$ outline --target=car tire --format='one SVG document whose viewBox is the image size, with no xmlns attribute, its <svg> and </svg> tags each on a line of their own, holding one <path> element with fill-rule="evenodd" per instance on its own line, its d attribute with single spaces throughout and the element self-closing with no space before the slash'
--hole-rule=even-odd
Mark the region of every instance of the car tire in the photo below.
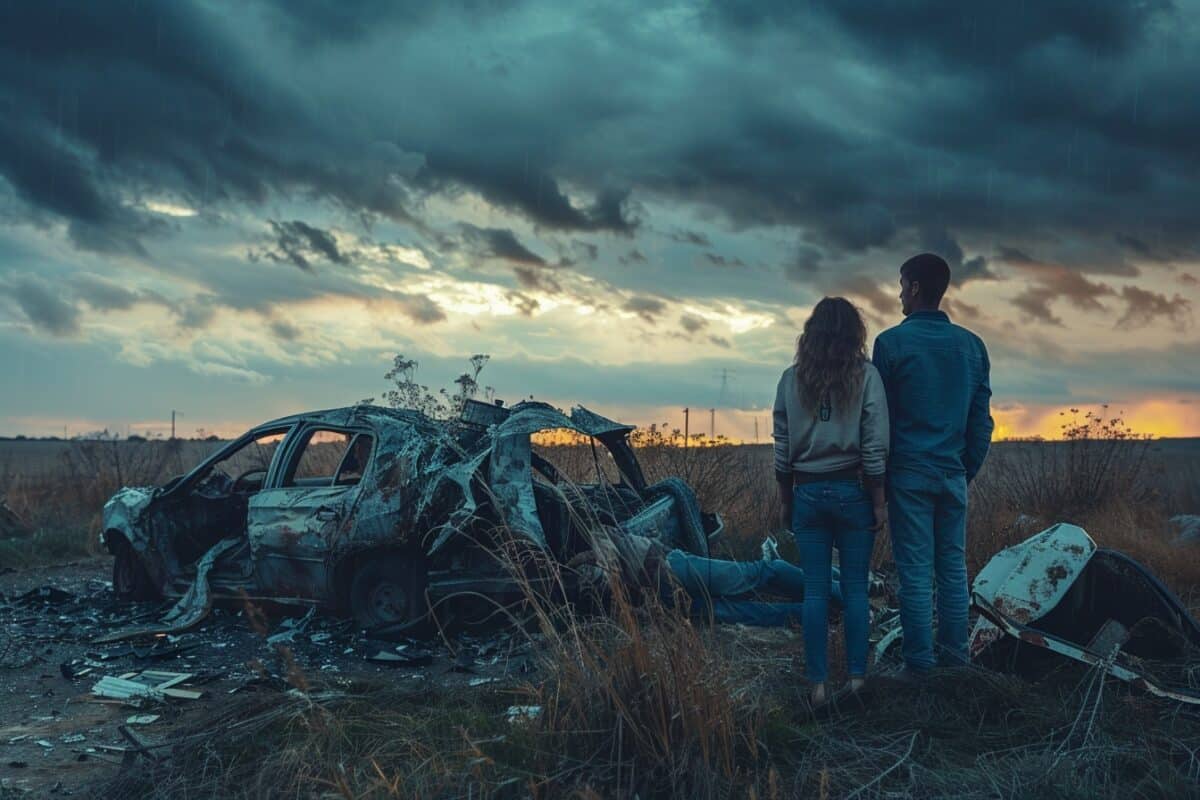
<svg viewBox="0 0 1200 800">
<path fill-rule="evenodd" d="M 114 594 L 119 598 L 125 600 L 139 601 L 159 599 L 161 594 L 144 565 L 133 548 L 123 536 L 116 536 L 113 548 L 114 559 L 112 583 Z"/>
<path fill-rule="evenodd" d="M 420 558 L 399 553 L 369 555 L 359 561 L 351 578 L 349 596 L 349 609 L 359 628 L 370 629 L 386 627 L 393 628 L 412 626 L 415 630 L 428 620 L 428 610 L 426 597 L 427 575 L 424 563 Z"/>
</svg>

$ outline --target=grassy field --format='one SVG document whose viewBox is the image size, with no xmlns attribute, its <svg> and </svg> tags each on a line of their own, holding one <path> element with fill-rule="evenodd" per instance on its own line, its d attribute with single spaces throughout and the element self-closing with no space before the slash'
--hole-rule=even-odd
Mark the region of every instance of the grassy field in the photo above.
<svg viewBox="0 0 1200 800">
<path fill-rule="evenodd" d="M 920 691 L 878 688 L 861 703 L 815 714 L 804 702 L 800 640 L 795 634 L 703 626 L 655 604 L 634 608 L 618 594 L 611 615 L 602 619 L 583 619 L 530 593 L 541 666 L 530 681 L 448 693 L 432 682 L 416 692 L 385 683 L 337 684 L 309 675 L 300 695 L 252 695 L 219 703 L 163 764 L 127 770 L 95 796 L 162 797 L 732 797 L 904 798 L 929 797 L 1200 797 L 1200 714 L 1153 701 L 1071 663 L 1035 681 L 979 669 L 940 675 Z M 972 575 L 998 550 L 1060 520 L 1080 524 L 1102 545 L 1122 549 L 1156 571 L 1195 612 L 1200 611 L 1200 546 L 1174 543 L 1168 520 L 1172 515 L 1200 512 L 1200 442 L 1120 440 L 998 444 L 971 491 L 968 558 Z M 24 442 L 0 444 L 0 493 L 35 532 L 24 539 L 0 543 L 0 563 L 14 566 L 93 550 L 100 504 L 121 483 L 154 483 L 183 470 L 212 443 L 138 443 L 65 446 L 55 458 L 23 456 Z M 639 452 L 650 480 L 680 474 L 697 489 L 703 506 L 726 516 L 725 555 L 756 558 L 762 536 L 775 528 L 775 491 L 769 447 L 733 446 L 682 449 L 642 439 Z M 590 449 L 548 446 L 544 453 L 578 481 L 595 474 Z M 523 705 L 540 707 L 535 719 L 512 721 L 507 709 Z M 880 537 L 875 564 L 889 570 L 888 540 Z M 836 681 L 840 655 L 835 624 L 831 663 Z"/>
</svg>

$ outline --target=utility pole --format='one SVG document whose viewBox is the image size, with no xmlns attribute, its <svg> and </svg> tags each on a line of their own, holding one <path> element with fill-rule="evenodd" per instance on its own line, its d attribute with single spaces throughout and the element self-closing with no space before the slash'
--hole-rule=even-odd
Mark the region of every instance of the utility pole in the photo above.
<svg viewBox="0 0 1200 800">
<path fill-rule="evenodd" d="M 685 407 L 683 410 L 684 418 L 684 448 L 688 448 L 689 430 L 689 408 Z"/>
<path fill-rule="evenodd" d="M 758 444 L 759 442 L 759 422 L 757 417 L 754 417 L 754 431 L 755 443 Z"/>
<path fill-rule="evenodd" d="M 715 408 L 710 408 L 710 440 L 715 440 Z"/>
<path fill-rule="evenodd" d="M 173 409 L 171 413 L 171 438 L 173 441 L 176 437 L 176 420 L 177 412 Z M 183 416 L 180 412 L 177 416 Z"/>
</svg>

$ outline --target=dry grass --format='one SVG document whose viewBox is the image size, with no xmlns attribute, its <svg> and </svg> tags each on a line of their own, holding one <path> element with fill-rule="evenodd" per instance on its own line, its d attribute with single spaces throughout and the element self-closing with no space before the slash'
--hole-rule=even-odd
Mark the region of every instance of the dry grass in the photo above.
<svg viewBox="0 0 1200 800">
<path fill-rule="evenodd" d="M 874 695 L 817 715 L 806 706 L 795 660 L 801 655 L 797 637 L 765 638 L 731 628 L 708 628 L 652 598 L 635 605 L 620 586 L 611 586 L 605 616 L 585 617 L 535 586 L 557 585 L 558 569 L 528 549 L 509 547 L 498 551 L 514 575 L 528 579 L 523 613 L 542 659 L 535 681 L 496 688 L 444 690 L 432 682 L 408 693 L 388 683 L 329 686 L 305 678 L 302 691 L 224 700 L 175 745 L 170 761 L 129 771 L 96 792 L 97 797 L 471 797 L 1040 798 L 1200 797 L 1200 714 L 1159 703 L 1069 662 L 1038 683 L 977 669 L 938 676 L 925 691 L 877 689 Z M 1122 549 L 1145 563 L 1196 608 L 1200 597 L 1200 557 L 1169 541 L 1165 518 L 1174 513 L 1196 512 L 1196 472 L 1162 464 L 1151 449 L 1133 480 L 1109 481 L 1091 504 L 1060 515 L 1086 488 L 1062 481 L 1061 496 L 1045 490 L 1062 465 L 1010 449 L 1044 446 L 1002 444 L 972 489 L 969 561 L 973 572 L 998 550 L 1063 517 L 1088 529 L 1101 545 Z M 720 511 L 727 521 L 726 553 L 754 557 L 762 535 L 774 527 L 775 490 L 768 447 L 719 446 L 685 452 L 651 443 L 640 452 L 649 480 L 680 473 L 697 488 L 703 507 Z M 576 479 L 588 479 L 597 469 L 589 449 L 550 449 L 547 455 Z M 505 716 L 509 705 L 540 705 L 537 719 L 512 723 Z M 1107 468 L 1129 477 L 1120 448 L 1107 456 Z"/>
</svg>

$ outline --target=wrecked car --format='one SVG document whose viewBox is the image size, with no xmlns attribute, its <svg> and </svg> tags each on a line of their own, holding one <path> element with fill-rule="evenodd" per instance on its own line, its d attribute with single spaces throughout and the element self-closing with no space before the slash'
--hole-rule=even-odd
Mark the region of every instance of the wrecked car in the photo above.
<svg viewBox="0 0 1200 800">
<path fill-rule="evenodd" d="M 1112 676 L 1158 696 L 1200 705 L 1200 675 L 1195 668 L 1200 657 L 1200 625 L 1172 592 L 1141 564 L 1118 551 L 1100 548 L 1082 528 L 1062 522 L 996 554 L 975 578 L 971 599 L 979 615 L 969 643 L 973 659 L 998 669 L 1038 671 L 1065 657 L 1102 669 Z"/>
<path fill-rule="evenodd" d="M 157 487 L 123 488 L 104 506 L 102 542 L 114 556 L 113 589 L 128 599 L 182 598 L 167 616 L 179 629 L 195 623 L 216 598 L 243 598 L 326 607 L 351 615 L 365 628 L 418 623 L 443 603 L 519 596 L 519 582 L 498 556 L 503 541 L 518 542 L 563 563 L 587 545 L 584 527 L 597 523 L 659 539 L 667 545 L 707 556 L 709 540 L 722 530 L 720 517 L 701 511 L 691 487 L 676 477 L 648 485 L 628 437 L 633 429 L 577 406 L 569 415 L 541 402 L 524 402 L 511 407 L 468 400 L 459 419 L 437 422 L 418 412 L 363 405 L 294 415 L 264 423 L 224 446 L 187 473 Z M 590 443 L 597 474 L 591 482 L 571 482 L 533 446 L 534 435 L 564 429 Z"/>
</svg>

